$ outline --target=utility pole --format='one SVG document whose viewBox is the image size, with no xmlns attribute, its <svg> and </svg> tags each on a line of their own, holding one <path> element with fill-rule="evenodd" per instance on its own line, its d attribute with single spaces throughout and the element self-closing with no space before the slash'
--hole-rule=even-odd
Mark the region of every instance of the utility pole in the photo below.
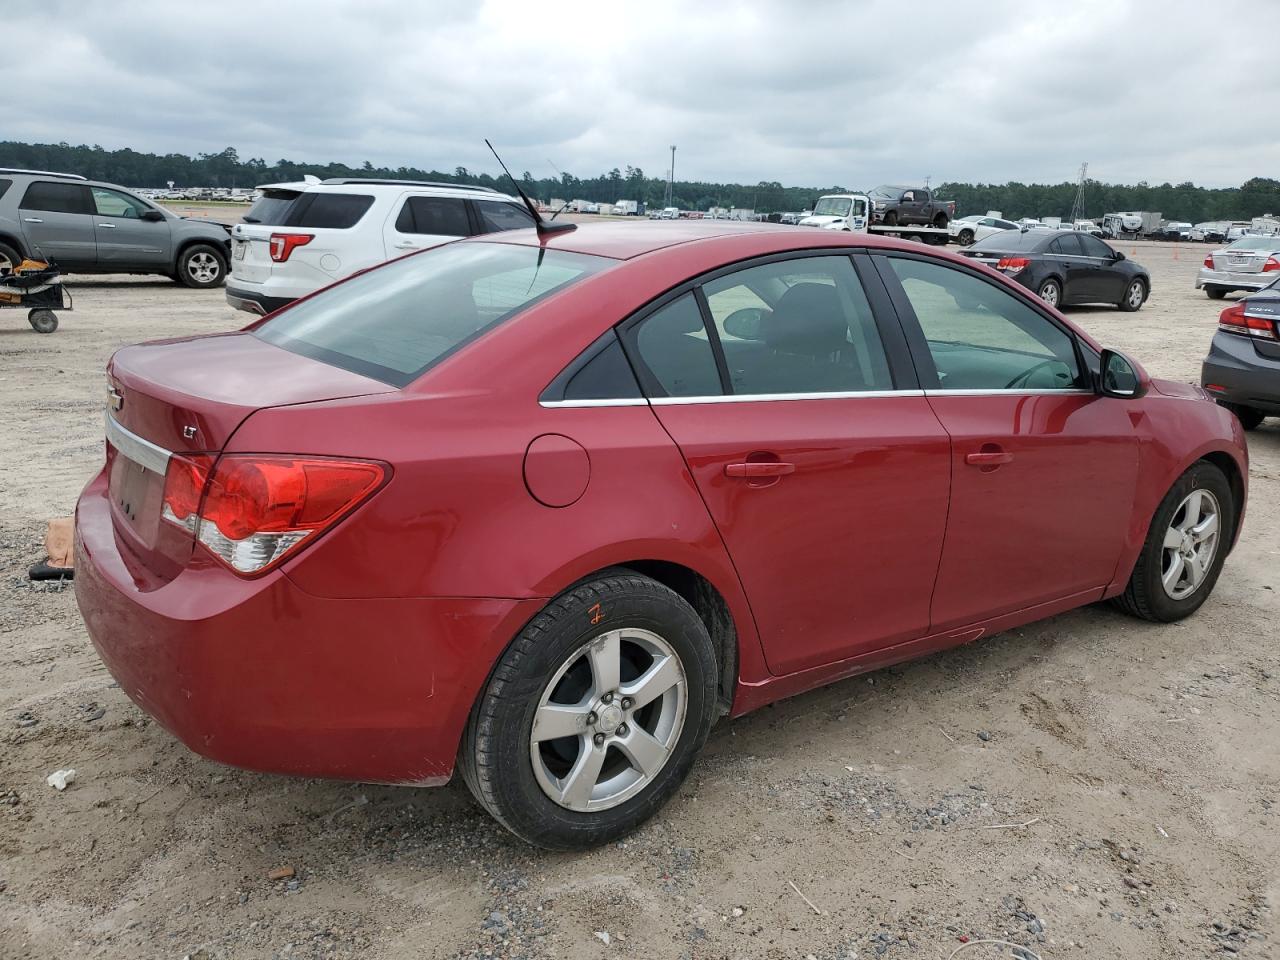
<svg viewBox="0 0 1280 960">
<path fill-rule="evenodd" d="M 676 145 L 671 145 L 671 163 L 668 172 L 669 176 L 665 202 L 664 206 L 672 206 L 674 203 L 674 179 L 675 161 Z"/>
<path fill-rule="evenodd" d="M 1084 195 L 1088 164 L 1087 162 L 1083 162 L 1080 169 L 1079 175 L 1078 186 L 1071 211 L 1070 219 L 1073 225 L 1082 216 L 1084 209 Z"/>
</svg>

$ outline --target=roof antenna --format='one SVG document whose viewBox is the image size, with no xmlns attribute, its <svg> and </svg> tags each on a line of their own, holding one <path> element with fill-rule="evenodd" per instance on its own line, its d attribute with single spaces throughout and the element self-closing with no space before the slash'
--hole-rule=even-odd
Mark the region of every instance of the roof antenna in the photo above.
<svg viewBox="0 0 1280 960">
<path fill-rule="evenodd" d="M 576 224 L 569 222 L 553 223 L 543 219 L 536 207 L 507 168 L 488 139 L 484 141 L 497 160 L 504 172 L 511 181 L 516 190 L 534 219 L 536 231 L 539 235 L 576 230 Z"/>
</svg>

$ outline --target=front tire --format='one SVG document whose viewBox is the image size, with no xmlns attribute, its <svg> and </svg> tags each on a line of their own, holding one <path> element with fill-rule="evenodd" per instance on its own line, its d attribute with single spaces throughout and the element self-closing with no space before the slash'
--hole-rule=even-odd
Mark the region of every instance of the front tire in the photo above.
<svg viewBox="0 0 1280 960">
<path fill-rule="evenodd" d="M 227 261 L 224 252 L 209 244 L 193 244 L 182 252 L 178 261 L 177 276 L 180 283 L 190 288 L 205 289 L 221 286 L 227 273 Z"/>
<path fill-rule="evenodd" d="M 1251 431 L 1257 428 L 1266 419 L 1266 414 L 1255 408 L 1218 400 L 1219 405 L 1231 411 L 1238 418 L 1244 431 Z"/>
<path fill-rule="evenodd" d="M 1155 512 L 1148 535 L 1124 592 L 1114 600 L 1119 608 L 1136 617 L 1157 622 L 1172 622 L 1194 614 L 1210 595 L 1221 572 L 1234 530 L 1236 507 L 1230 485 L 1220 469 L 1204 460 L 1194 465 L 1176 481 Z"/>
<path fill-rule="evenodd" d="M 1223 299 L 1226 295 L 1228 291 L 1224 288 L 1211 286 L 1206 286 L 1204 289 L 1206 294 L 1210 299 L 1219 300 Z"/>
<path fill-rule="evenodd" d="M 970 245 L 974 242 L 974 231 L 965 228 L 964 230 L 960 231 L 957 238 L 960 245 L 966 247 Z"/>
<path fill-rule="evenodd" d="M 549 604 L 518 635 L 500 659 L 468 720 L 458 762 L 471 793 L 499 822 L 525 841 L 548 849 L 567 850 L 607 843 L 632 831 L 660 809 L 683 782 L 708 735 L 716 710 L 718 672 L 713 646 L 704 624 L 687 601 L 660 583 L 622 569 L 574 587 Z"/>
<path fill-rule="evenodd" d="M 898 223 L 898 213 L 895 211 L 889 211 L 884 215 L 883 222 L 884 226 L 896 226 Z"/>
<path fill-rule="evenodd" d="M 1141 308 L 1147 297 L 1146 285 L 1139 279 L 1135 279 L 1129 284 L 1123 297 L 1118 305 L 1119 309 L 1124 312 L 1134 312 Z"/>
</svg>

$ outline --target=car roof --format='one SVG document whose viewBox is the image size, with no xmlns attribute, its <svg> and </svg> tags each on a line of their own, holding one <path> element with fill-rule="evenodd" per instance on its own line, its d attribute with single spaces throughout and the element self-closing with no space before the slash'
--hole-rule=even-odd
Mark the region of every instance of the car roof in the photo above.
<svg viewBox="0 0 1280 960">
<path fill-rule="evenodd" d="M 825 231 L 776 223 L 703 219 L 699 220 L 578 223 L 575 230 L 541 236 L 533 229 L 520 229 L 482 235 L 461 242 L 495 242 L 537 246 L 622 260 L 629 260 L 680 245 L 707 244 L 738 240 L 747 242 L 734 245 L 745 256 L 811 248 L 816 250 L 847 246 L 919 250 L 919 244 L 866 234 Z"/>
<path fill-rule="evenodd" d="M 286 190 L 300 192 L 323 192 L 351 193 L 354 188 L 364 192 L 387 193 L 399 193 L 404 191 L 428 193 L 435 196 L 466 197 L 474 199 L 521 203 L 516 197 L 485 187 L 422 181 L 416 181 L 355 178 L 334 178 L 318 182 L 297 181 L 260 184 L 255 189 L 260 191 L 269 190 Z"/>
</svg>

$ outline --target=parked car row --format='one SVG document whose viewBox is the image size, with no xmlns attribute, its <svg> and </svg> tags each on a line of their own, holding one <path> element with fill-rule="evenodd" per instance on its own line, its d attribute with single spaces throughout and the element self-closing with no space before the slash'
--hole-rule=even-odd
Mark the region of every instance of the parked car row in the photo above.
<svg viewBox="0 0 1280 960">
<path fill-rule="evenodd" d="M 1212 339 L 1209 352 L 1202 365 L 1201 385 L 1222 405 L 1236 414 L 1245 430 L 1255 429 L 1268 417 L 1280 416 L 1280 270 L 1273 270 L 1264 275 L 1273 278 L 1256 292 L 1224 309 L 1220 314 L 1218 328 Z"/>
</svg>

